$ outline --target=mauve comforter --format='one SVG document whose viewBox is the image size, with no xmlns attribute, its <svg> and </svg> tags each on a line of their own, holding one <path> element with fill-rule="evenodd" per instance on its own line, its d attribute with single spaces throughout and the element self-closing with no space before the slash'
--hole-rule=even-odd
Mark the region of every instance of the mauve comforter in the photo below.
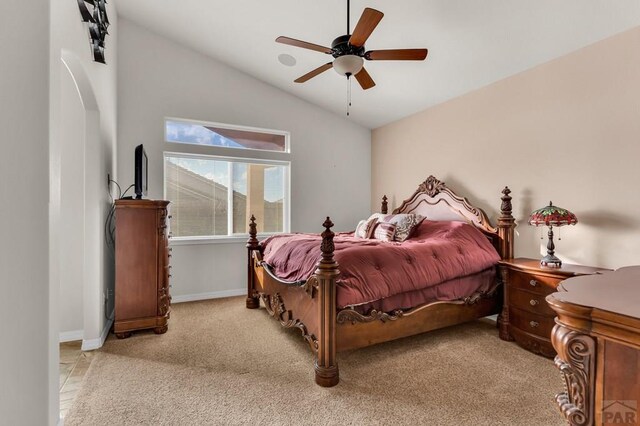
<svg viewBox="0 0 640 426">
<path fill-rule="evenodd" d="M 352 233 L 335 234 L 335 255 L 341 273 L 337 285 L 337 308 L 361 305 L 403 293 L 431 287 L 443 282 L 481 272 L 496 264 L 500 259 L 495 249 L 482 233 L 471 225 L 461 222 L 441 222 L 424 220 L 411 237 L 403 243 L 356 238 Z M 264 260 L 279 278 L 289 281 L 300 281 L 308 279 L 314 272 L 316 264 L 320 257 L 321 236 L 314 234 L 286 234 L 269 237 L 262 242 L 264 249 Z"/>
</svg>

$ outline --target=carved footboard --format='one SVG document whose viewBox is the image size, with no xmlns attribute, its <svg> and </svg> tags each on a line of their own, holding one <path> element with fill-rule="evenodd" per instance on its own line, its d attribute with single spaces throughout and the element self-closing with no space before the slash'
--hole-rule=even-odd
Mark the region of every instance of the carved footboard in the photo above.
<svg viewBox="0 0 640 426">
<path fill-rule="evenodd" d="M 288 282 L 278 279 L 264 262 L 258 241 L 255 219 L 252 215 L 250 226 L 250 238 L 247 244 L 249 258 L 247 308 L 254 309 L 259 307 L 259 301 L 262 300 L 268 313 L 275 318 L 285 327 L 299 329 L 315 355 L 315 380 L 318 385 L 326 387 L 334 386 L 340 381 L 336 356 L 336 281 L 339 275 L 338 265 L 334 258 L 333 224 L 328 216 L 323 225 L 326 229 L 322 234 L 322 257 L 313 276 L 305 282 Z"/>
</svg>

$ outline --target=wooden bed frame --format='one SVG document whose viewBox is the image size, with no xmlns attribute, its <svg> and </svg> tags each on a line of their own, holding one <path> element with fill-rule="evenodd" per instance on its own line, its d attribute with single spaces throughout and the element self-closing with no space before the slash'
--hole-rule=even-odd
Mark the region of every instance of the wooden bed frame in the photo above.
<svg viewBox="0 0 640 426">
<path fill-rule="evenodd" d="M 268 313 L 275 318 L 285 327 L 299 329 L 315 355 L 315 380 L 318 385 L 326 387 L 335 386 L 339 381 L 336 352 L 364 347 L 469 321 L 498 313 L 502 303 L 499 277 L 494 288 L 487 292 L 475 294 L 462 300 L 428 303 L 405 311 L 381 312 L 373 310 L 366 316 L 350 308 L 338 310 L 336 304 L 336 282 L 340 274 L 337 263 L 334 259 L 333 224 L 328 216 L 323 226 L 321 249 L 322 255 L 314 275 L 304 282 L 289 282 L 278 279 L 262 259 L 262 250 L 258 240 L 255 217 L 251 216 L 250 237 L 247 244 L 248 252 L 248 295 L 245 306 L 250 309 L 259 308 L 261 299 Z M 512 213 L 510 190 L 506 186 L 502 192 L 501 214 L 497 222 L 497 227 L 493 227 L 484 211 L 470 204 L 466 198 L 458 196 L 442 182 L 431 176 L 406 200 L 393 213 L 419 213 L 432 220 L 450 220 L 465 221 L 474 225 L 488 237 L 496 248 L 502 259 L 513 259 L 513 239 L 515 223 Z M 387 214 L 387 196 L 382 201 L 381 213 Z"/>
</svg>

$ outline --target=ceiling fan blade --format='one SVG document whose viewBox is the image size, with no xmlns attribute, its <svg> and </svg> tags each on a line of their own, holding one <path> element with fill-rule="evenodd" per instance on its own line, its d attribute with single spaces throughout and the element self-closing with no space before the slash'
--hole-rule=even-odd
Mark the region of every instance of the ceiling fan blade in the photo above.
<svg viewBox="0 0 640 426">
<path fill-rule="evenodd" d="M 332 50 L 330 48 L 315 44 L 283 36 L 279 36 L 275 41 L 279 43 L 285 44 L 293 46 L 312 50 L 328 54 L 332 54 Z"/>
<path fill-rule="evenodd" d="M 354 46 L 359 47 L 363 46 L 371 34 L 384 16 L 384 14 L 377 10 L 366 7 L 350 38 L 349 43 Z"/>
<path fill-rule="evenodd" d="M 293 82 L 298 83 L 303 83 L 320 74 L 332 68 L 333 65 L 332 62 L 329 62 L 300 77 Z"/>
<path fill-rule="evenodd" d="M 391 50 L 375 50 L 366 52 L 364 56 L 366 60 L 423 60 L 427 57 L 428 51 L 427 49 L 393 49 Z"/>
<path fill-rule="evenodd" d="M 355 73 L 355 77 L 362 88 L 364 90 L 370 89 L 376 85 L 372 78 L 371 77 L 368 73 L 365 68 L 362 68 L 362 70 L 356 74 Z"/>
</svg>

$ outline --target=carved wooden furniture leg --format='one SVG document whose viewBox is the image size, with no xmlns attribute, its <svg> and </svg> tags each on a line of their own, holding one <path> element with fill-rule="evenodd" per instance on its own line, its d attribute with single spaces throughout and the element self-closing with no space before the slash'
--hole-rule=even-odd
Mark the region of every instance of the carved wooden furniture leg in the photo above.
<svg viewBox="0 0 640 426">
<path fill-rule="evenodd" d="M 315 274 L 318 284 L 318 312 L 319 318 L 318 347 L 315 365 L 315 380 L 318 385 L 325 387 L 329 387 L 337 385 L 339 381 L 339 376 L 336 355 L 336 280 L 339 274 L 338 265 L 334 258 L 334 244 L 333 240 L 334 234 L 331 230 L 333 224 L 328 216 L 323 225 L 326 229 L 322 234 L 322 243 L 321 247 L 322 257 L 318 264 Z"/>
<path fill-rule="evenodd" d="M 502 259 L 512 259 L 514 255 L 514 237 L 515 219 L 512 215 L 511 191 L 506 185 L 502 192 L 501 203 L 501 215 L 499 216 L 497 225 L 499 238 L 499 253 Z M 503 284 L 503 305 L 502 310 L 498 317 L 497 322 L 500 338 L 508 341 L 513 340 L 509 332 L 509 321 L 508 290 L 507 286 L 508 278 L 508 270 L 503 267 L 499 267 L 500 278 Z"/>
<path fill-rule="evenodd" d="M 250 237 L 246 245 L 248 253 L 247 296 L 246 303 L 247 309 L 257 309 L 260 305 L 259 301 L 260 301 L 259 297 L 255 290 L 254 281 L 255 277 L 253 271 L 253 252 L 259 249 L 259 242 L 257 238 L 257 230 L 256 219 L 253 214 L 250 219 L 249 232 Z"/>
<path fill-rule="evenodd" d="M 509 310 L 508 299 L 509 301 L 508 289 L 509 269 L 503 266 L 499 266 L 498 269 L 500 277 L 502 283 L 503 301 L 502 311 L 498 316 L 497 322 L 497 326 L 499 331 L 499 338 L 506 341 L 512 341 L 513 339 L 509 332 Z"/>
<path fill-rule="evenodd" d="M 163 334 L 167 332 L 168 330 L 168 326 L 166 325 L 158 327 L 157 327 L 153 329 L 154 333 L 157 334 Z"/>
<path fill-rule="evenodd" d="M 552 331 L 552 343 L 558 354 L 555 359 L 555 364 L 562 373 L 565 381 L 565 391 L 557 394 L 555 399 L 562 414 L 571 426 L 594 425 L 594 395 L 595 383 L 596 341 L 591 336 L 574 331 L 557 324 Z"/>
</svg>

